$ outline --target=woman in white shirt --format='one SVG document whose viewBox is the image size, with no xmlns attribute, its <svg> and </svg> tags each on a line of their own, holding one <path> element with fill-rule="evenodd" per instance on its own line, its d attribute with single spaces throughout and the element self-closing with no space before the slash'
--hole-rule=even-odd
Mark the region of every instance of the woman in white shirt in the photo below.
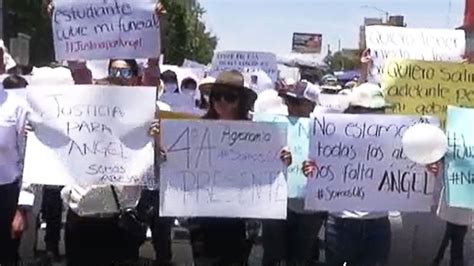
<svg viewBox="0 0 474 266">
<path fill-rule="evenodd" d="M 447 205 L 445 194 L 445 187 L 443 187 L 440 197 L 437 212 L 439 218 L 446 222 L 446 226 L 443 238 L 436 256 L 431 266 L 439 266 L 443 260 L 447 246 L 450 244 L 450 266 L 460 266 L 464 265 L 464 241 L 470 225 L 472 225 L 473 217 L 473 211 L 469 209 L 451 207 Z M 443 178 L 443 163 L 439 163 L 433 164 L 428 166 L 428 170 L 436 176 Z"/>
</svg>

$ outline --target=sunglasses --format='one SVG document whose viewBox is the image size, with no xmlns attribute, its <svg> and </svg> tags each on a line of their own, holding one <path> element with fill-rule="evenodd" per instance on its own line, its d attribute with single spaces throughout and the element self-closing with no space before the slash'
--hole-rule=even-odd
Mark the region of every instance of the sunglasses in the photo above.
<svg viewBox="0 0 474 266">
<path fill-rule="evenodd" d="M 132 73 L 131 69 L 127 68 L 110 68 L 109 71 L 109 77 L 122 78 L 128 79 L 132 77 Z"/>
<path fill-rule="evenodd" d="M 210 100 L 214 102 L 219 101 L 222 99 L 227 102 L 230 103 L 236 102 L 238 100 L 239 96 L 237 93 L 226 91 L 212 91 L 210 95 Z"/>
</svg>

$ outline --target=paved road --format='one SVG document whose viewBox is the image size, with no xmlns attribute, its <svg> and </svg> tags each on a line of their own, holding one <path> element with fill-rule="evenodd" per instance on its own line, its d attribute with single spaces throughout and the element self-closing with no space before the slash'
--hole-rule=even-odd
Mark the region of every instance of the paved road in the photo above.
<svg viewBox="0 0 474 266">
<path fill-rule="evenodd" d="M 391 216 L 393 236 L 392 237 L 392 251 L 389 266 L 428 266 L 436 251 L 441 240 L 445 224 L 430 214 L 410 214 L 401 216 Z M 185 239 L 174 239 L 173 246 L 174 262 L 178 265 L 192 265 L 192 255 L 189 240 Z M 474 265 L 474 235 L 471 229 L 466 240 L 466 265 Z M 250 265 L 255 266 L 260 265 L 260 263 L 263 251 L 261 246 L 255 246 L 250 259 Z M 142 258 L 153 259 L 154 255 L 153 249 L 150 243 L 146 242 L 141 249 L 140 254 Z M 37 250 L 44 250 L 44 243 L 42 240 L 44 236 L 44 230 L 40 229 Z M 60 250 L 64 255 L 64 245 L 62 242 Z M 65 263 L 59 263 L 55 265 L 65 265 Z M 448 265 L 446 260 L 442 265 Z M 449 249 L 445 254 L 449 255 Z M 35 241 L 31 239 L 24 241 Z M 183 229 L 174 229 L 179 231 Z"/>
</svg>

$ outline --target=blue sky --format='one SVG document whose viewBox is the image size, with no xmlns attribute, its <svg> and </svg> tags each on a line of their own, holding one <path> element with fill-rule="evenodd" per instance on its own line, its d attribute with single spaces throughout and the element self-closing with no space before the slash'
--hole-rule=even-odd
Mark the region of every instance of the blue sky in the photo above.
<svg viewBox="0 0 474 266">
<path fill-rule="evenodd" d="M 239 50 L 268 51 L 280 54 L 285 54 L 291 52 L 291 41 L 293 32 L 323 33 L 323 54 L 327 51 L 327 44 L 331 45 L 331 50 L 335 51 L 338 47 L 338 40 L 340 40 L 342 48 L 358 48 L 359 27 L 363 22 L 363 17 L 385 17 L 384 13 L 368 8 L 360 7 L 365 5 L 375 7 L 388 12 L 392 15 L 404 15 L 408 27 L 427 28 L 453 28 L 462 25 L 465 0 L 198 0 L 207 12 L 204 18 L 209 29 L 218 36 L 219 40 L 218 50 Z"/>
</svg>

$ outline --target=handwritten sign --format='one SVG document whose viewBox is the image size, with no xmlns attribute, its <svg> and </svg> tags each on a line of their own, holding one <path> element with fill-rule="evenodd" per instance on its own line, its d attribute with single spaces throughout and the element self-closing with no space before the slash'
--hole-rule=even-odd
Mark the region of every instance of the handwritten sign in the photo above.
<svg viewBox="0 0 474 266">
<path fill-rule="evenodd" d="M 387 59 L 407 59 L 429 61 L 461 61 L 465 51 L 465 34 L 463 30 L 440 29 L 422 29 L 385 26 L 368 26 L 366 29 L 366 46 L 370 51 L 370 55 L 373 61 L 372 67 L 368 78 L 370 82 L 379 83 L 381 78 L 384 73 L 384 69 Z"/>
<path fill-rule="evenodd" d="M 155 113 L 155 89 L 151 87 L 80 86 L 28 87 L 28 102 L 35 113 L 30 117 L 34 128 L 34 134 L 28 135 L 24 176 L 26 182 L 37 184 L 58 185 L 65 185 L 118 184 L 129 185 L 144 184 L 150 173 L 153 173 L 154 149 L 153 139 L 148 135 L 150 125 Z"/>
<path fill-rule="evenodd" d="M 288 146 L 292 154 L 292 164 L 288 169 L 288 198 L 304 198 L 306 187 L 307 178 L 303 174 L 301 170 L 302 168 L 302 163 L 309 158 L 309 132 L 310 118 L 298 118 L 274 115 L 254 114 L 253 121 L 262 122 L 275 122 L 287 124 L 288 136 Z"/>
<path fill-rule="evenodd" d="M 317 116 L 310 127 L 310 158 L 314 158 L 318 165 L 319 170 L 316 176 L 308 181 L 305 208 L 312 210 L 319 210 L 340 211 L 344 210 L 367 211 L 429 211 L 433 201 L 432 197 L 434 180 L 424 167 L 411 162 L 404 156 L 401 140 L 404 133 L 411 125 L 428 122 L 435 123 L 434 119 L 417 117 L 379 115 L 352 115 L 329 114 Z"/>
<path fill-rule="evenodd" d="M 437 115 L 441 120 L 441 124 L 445 125 L 447 105 L 464 106 L 474 106 L 474 66 L 470 64 L 442 62 L 427 62 L 407 60 L 395 60 L 388 63 L 383 78 L 383 87 L 386 93 L 386 100 L 394 105 L 392 111 L 397 114 L 428 115 Z"/>
<path fill-rule="evenodd" d="M 445 181 L 447 194 L 447 201 L 449 206 L 474 209 L 474 152 L 474 138 L 473 134 L 474 126 L 471 120 L 474 116 L 474 109 L 460 108 L 450 106 L 447 111 L 448 117 L 446 127 L 448 138 L 448 143 L 449 147 L 448 152 L 445 157 L 446 169 Z"/>
<path fill-rule="evenodd" d="M 165 216 L 177 217 L 181 216 L 204 217 L 231 217 L 285 219 L 287 204 L 287 185 L 284 174 L 284 167 L 279 158 L 280 151 L 286 144 L 286 128 L 275 123 L 231 122 L 218 121 L 164 120 L 162 124 L 162 142 L 167 150 L 167 162 L 161 166 L 160 191 L 160 215 Z"/>
<path fill-rule="evenodd" d="M 156 0 L 116 0 L 112 1 L 94 0 L 77 1 L 73 0 L 54 0 L 55 8 L 52 18 L 52 23 L 56 60 L 72 60 L 122 58 L 158 58 L 160 54 L 160 28 L 159 19 L 155 12 Z"/>
<path fill-rule="evenodd" d="M 259 52 L 226 51 L 223 52 L 219 52 L 214 56 L 210 73 L 214 76 L 217 76 L 220 72 L 232 70 L 237 70 L 243 73 L 252 73 L 256 72 L 261 71 L 265 72 L 271 79 L 274 83 L 278 77 L 278 72 L 276 55 L 271 53 Z"/>
</svg>

